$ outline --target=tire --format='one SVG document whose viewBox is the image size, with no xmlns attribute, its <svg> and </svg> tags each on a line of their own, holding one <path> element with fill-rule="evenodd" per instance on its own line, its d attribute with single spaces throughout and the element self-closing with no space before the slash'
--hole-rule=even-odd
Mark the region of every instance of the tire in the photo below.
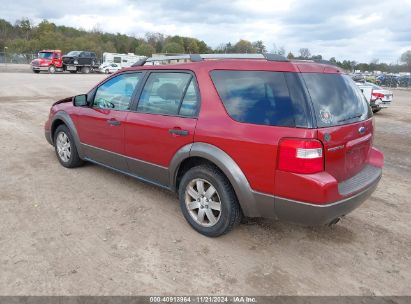
<svg viewBox="0 0 411 304">
<path fill-rule="evenodd" d="M 73 168 L 81 166 L 84 162 L 79 157 L 75 143 L 70 131 L 66 125 L 60 125 L 56 130 L 54 134 L 54 141 L 53 141 L 55 149 L 56 155 L 61 165 L 67 168 Z"/>
<path fill-rule="evenodd" d="M 50 65 L 52 66 L 49 66 L 48 71 L 50 74 L 54 74 L 56 71 L 56 69 L 54 65 Z"/>
<path fill-rule="evenodd" d="M 68 71 L 73 74 L 77 73 L 77 71 Z"/>
<path fill-rule="evenodd" d="M 83 74 L 87 74 L 90 73 L 90 68 L 85 66 L 86 67 L 82 67 L 81 71 Z"/>
<path fill-rule="evenodd" d="M 107 68 L 105 71 L 105 74 L 109 74 L 109 70 Z"/>
<path fill-rule="evenodd" d="M 194 167 L 187 171 L 180 182 L 179 191 L 180 206 L 183 214 L 188 223 L 198 232 L 209 237 L 218 237 L 228 232 L 240 223 L 242 215 L 235 193 L 229 181 L 216 167 L 209 165 L 203 165 Z M 190 194 L 187 189 L 191 189 Z M 198 195 L 201 191 L 202 195 Z M 200 215 L 200 211 L 203 216 Z"/>
<path fill-rule="evenodd" d="M 377 108 L 372 110 L 374 114 L 375 113 L 376 113 L 380 111 L 381 109 L 382 108 Z"/>
<path fill-rule="evenodd" d="M 33 70 L 34 73 L 39 74 L 41 72 L 38 70 Z"/>
</svg>

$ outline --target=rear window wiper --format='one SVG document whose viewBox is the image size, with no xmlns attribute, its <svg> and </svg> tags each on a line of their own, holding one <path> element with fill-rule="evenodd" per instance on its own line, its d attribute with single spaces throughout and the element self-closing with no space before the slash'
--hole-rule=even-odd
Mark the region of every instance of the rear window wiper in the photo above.
<svg viewBox="0 0 411 304">
<path fill-rule="evenodd" d="M 337 123 L 342 122 L 356 118 L 358 118 L 362 116 L 364 114 L 360 113 L 358 114 L 356 114 L 347 118 L 337 121 L 339 122 Z"/>
</svg>

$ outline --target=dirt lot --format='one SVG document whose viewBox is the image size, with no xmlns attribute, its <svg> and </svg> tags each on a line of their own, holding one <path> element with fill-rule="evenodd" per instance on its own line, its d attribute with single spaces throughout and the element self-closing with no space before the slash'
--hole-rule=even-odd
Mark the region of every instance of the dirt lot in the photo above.
<svg viewBox="0 0 411 304">
<path fill-rule="evenodd" d="M 260 220 L 241 226 L 226 236 L 215 239 L 206 238 L 195 232 L 186 224 L 174 195 L 120 174 L 91 164 L 75 170 L 64 169 L 57 161 L 53 149 L 44 139 L 43 124 L 53 101 L 72 94 L 85 92 L 104 75 L 39 75 L 24 73 L 0 73 L 0 295 L 105 295 L 202 294 L 295 295 L 411 295 L 411 279 L 411 91 L 395 91 L 394 105 L 376 115 L 377 131 L 375 145 L 385 153 L 386 165 L 382 181 L 373 196 L 361 207 L 333 227 L 306 228 L 284 223 Z"/>
</svg>

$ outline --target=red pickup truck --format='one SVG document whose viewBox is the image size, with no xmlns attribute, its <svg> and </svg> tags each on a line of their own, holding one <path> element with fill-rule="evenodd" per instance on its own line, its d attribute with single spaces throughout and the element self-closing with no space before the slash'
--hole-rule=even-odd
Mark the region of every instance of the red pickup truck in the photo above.
<svg viewBox="0 0 411 304">
<path fill-rule="evenodd" d="M 50 73 L 54 73 L 57 71 L 63 71 L 62 51 L 60 50 L 43 50 L 38 53 L 38 58 L 33 60 L 31 63 L 32 69 L 34 73 L 40 73 L 40 71 L 47 71 Z"/>
</svg>

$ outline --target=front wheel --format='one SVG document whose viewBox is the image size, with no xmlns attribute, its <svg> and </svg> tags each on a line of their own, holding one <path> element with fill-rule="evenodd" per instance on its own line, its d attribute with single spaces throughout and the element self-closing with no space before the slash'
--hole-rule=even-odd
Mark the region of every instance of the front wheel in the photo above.
<svg viewBox="0 0 411 304">
<path fill-rule="evenodd" d="M 55 66 L 51 65 L 50 67 L 49 65 L 48 71 L 50 74 L 54 74 L 56 71 L 56 70 Z"/>
<path fill-rule="evenodd" d="M 83 163 L 78 154 L 76 145 L 69 129 L 64 125 L 60 125 L 56 130 L 54 136 L 54 141 L 55 151 L 58 159 L 61 164 L 62 165 L 67 168 L 73 168 L 81 166 Z"/>
<path fill-rule="evenodd" d="M 242 214 L 234 191 L 229 181 L 216 167 L 209 165 L 202 165 L 190 169 L 183 177 L 180 183 L 179 189 L 180 207 L 185 218 L 194 229 L 205 236 L 214 237 L 220 236 L 228 232 L 240 223 Z"/>
</svg>

